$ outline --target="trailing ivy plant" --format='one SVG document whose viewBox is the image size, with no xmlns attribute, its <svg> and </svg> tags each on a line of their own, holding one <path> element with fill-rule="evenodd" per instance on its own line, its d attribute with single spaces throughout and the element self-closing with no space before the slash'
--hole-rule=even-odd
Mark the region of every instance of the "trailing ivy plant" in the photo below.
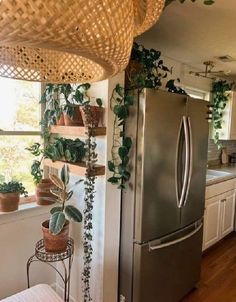
<svg viewBox="0 0 236 302">
<path fill-rule="evenodd" d="M 85 207 L 83 212 L 84 216 L 84 226 L 83 241 L 84 257 L 83 255 L 84 265 L 82 275 L 83 286 L 83 290 L 84 302 L 92 301 L 90 290 L 91 266 L 93 251 L 92 243 L 93 239 L 93 208 L 95 193 L 95 182 L 96 178 L 93 173 L 94 169 L 94 165 L 96 164 L 97 160 L 96 146 L 97 146 L 93 130 L 93 126 L 92 126 L 87 128 L 86 133 L 87 137 L 85 142 L 86 154 L 86 170 L 84 184 L 85 198 L 84 196 Z M 93 122 L 88 119 L 92 119 L 90 104 L 88 103 L 83 104 L 85 114 L 89 124 L 93 125 Z"/>
<path fill-rule="evenodd" d="M 129 114 L 129 109 L 133 104 L 134 100 L 130 93 L 130 92 L 137 88 L 140 92 L 143 88 L 150 88 L 159 89 L 162 85 L 162 80 L 172 73 L 172 68 L 167 67 L 161 58 L 161 52 L 153 49 L 146 49 L 144 46 L 134 43 L 132 49 L 130 62 L 126 70 L 126 82 L 127 86 L 126 89 L 117 84 L 112 93 L 110 101 L 110 107 L 114 114 L 113 135 L 113 141 L 111 151 L 111 159 L 108 163 L 108 169 L 114 174 L 107 180 L 111 183 L 115 185 L 120 189 L 126 188 L 126 183 L 130 178 L 130 173 L 128 168 L 129 160 L 129 154 L 132 144 L 132 138 L 125 136 L 125 124 Z M 185 90 L 175 86 L 175 80 L 172 79 L 167 82 L 166 87 L 168 91 L 182 94 L 186 94 Z"/>
<path fill-rule="evenodd" d="M 161 87 L 162 83 L 162 79 L 166 78 L 168 74 L 172 74 L 172 68 L 169 68 L 166 66 L 161 58 L 161 52 L 153 49 L 146 49 L 145 47 L 134 42 L 131 54 L 130 62 L 128 66 L 126 71 L 126 75 L 128 83 L 128 88 L 131 89 L 153 88 L 157 88 Z"/>
<path fill-rule="evenodd" d="M 215 3 L 215 0 L 203 0 L 203 3 L 206 5 L 211 5 Z M 177 0 L 166 0 L 165 3 L 165 7 L 166 7 L 172 3 L 172 2 L 177 1 Z M 180 3 L 183 3 L 187 0 L 178 0 Z M 192 2 L 196 2 L 196 0 L 191 0 Z"/>
<path fill-rule="evenodd" d="M 222 121 L 223 113 L 229 99 L 229 91 L 232 90 L 234 84 L 233 83 L 229 83 L 225 80 L 221 80 L 213 83 L 212 90 L 212 99 L 213 97 L 212 106 L 212 121 L 214 133 L 214 138 L 213 136 L 214 141 L 218 148 L 218 149 L 222 149 L 222 145 L 219 140 L 219 130 L 222 129 Z"/>
<path fill-rule="evenodd" d="M 112 159 L 108 163 L 108 169 L 114 174 L 107 180 L 111 183 L 117 185 L 119 189 L 123 189 L 127 186 L 125 184 L 130 178 L 130 173 L 128 170 L 129 156 L 129 152 L 132 145 L 132 141 L 131 137 L 125 136 L 124 128 L 125 122 L 129 115 L 129 107 L 133 105 L 133 97 L 125 92 L 125 89 L 118 84 L 117 84 L 112 93 L 110 104 L 112 110 L 115 116 L 113 126 L 113 138 L 111 151 Z"/>
</svg>

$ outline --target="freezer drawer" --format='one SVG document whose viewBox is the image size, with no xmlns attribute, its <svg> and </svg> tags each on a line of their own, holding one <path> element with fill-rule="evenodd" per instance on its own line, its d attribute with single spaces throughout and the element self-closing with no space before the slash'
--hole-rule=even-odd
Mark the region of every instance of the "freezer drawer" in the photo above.
<svg viewBox="0 0 236 302">
<path fill-rule="evenodd" d="M 133 298 L 132 302 L 177 302 L 191 290 L 196 285 L 200 278 L 201 257 L 202 235 L 202 223 L 200 223 L 184 230 L 182 237 L 178 238 L 178 234 L 176 234 L 171 238 L 166 237 L 162 242 L 158 240 L 149 244 L 142 245 L 134 244 L 134 273 L 133 294 Z"/>
</svg>

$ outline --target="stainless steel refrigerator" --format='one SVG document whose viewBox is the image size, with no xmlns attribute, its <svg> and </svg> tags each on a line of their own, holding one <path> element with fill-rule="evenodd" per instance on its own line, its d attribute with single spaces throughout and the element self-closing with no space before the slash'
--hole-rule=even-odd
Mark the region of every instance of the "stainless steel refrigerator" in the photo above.
<svg viewBox="0 0 236 302">
<path fill-rule="evenodd" d="M 134 137 L 130 167 L 132 174 L 129 188 L 123 192 L 122 202 L 120 262 L 119 285 L 119 302 L 177 302 L 197 284 L 200 278 L 200 272 L 202 241 L 202 221 L 204 210 L 204 205 L 206 174 L 208 134 L 207 109 L 207 102 L 182 95 L 149 89 L 145 89 L 142 93 L 136 95 L 135 102 L 125 133 Z"/>
</svg>

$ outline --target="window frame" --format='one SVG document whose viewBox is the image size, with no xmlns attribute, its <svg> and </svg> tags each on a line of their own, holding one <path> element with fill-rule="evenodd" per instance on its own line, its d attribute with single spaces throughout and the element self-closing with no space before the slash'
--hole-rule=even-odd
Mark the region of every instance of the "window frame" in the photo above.
<svg viewBox="0 0 236 302">
<path fill-rule="evenodd" d="M 0 137 L 3 136 L 38 136 L 42 137 L 42 126 L 39 131 L 8 131 L 1 129 L 0 130 Z M 32 194 L 27 197 L 20 196 L 20 204 L 24 204 L 31 203 L 36 201 L 35 194 Z M 40 110 L 39 122 L 41 121 L 45 108 L 44 104 L 39 104 Z M 40 99 L 41 97 L 46 85 L 43 83 L 39 83 L 40 85 Z M 44 142 L 43 143 L 44 145 Z"/>
</svg>

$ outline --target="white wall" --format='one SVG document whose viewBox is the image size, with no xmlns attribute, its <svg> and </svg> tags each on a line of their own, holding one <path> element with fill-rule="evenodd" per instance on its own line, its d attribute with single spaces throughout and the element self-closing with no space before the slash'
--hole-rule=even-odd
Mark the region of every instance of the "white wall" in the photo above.
<svg viewBox="0 0 236 302">
<path fill-rule="evenodd" d="M 106 181 L 109 172 L 106 169 L 106 175 L 97 177 L 96 184 L 96 194 L 93 213 L 93 224 L 94 228 L 93 233 L 94 238 L 93 243 L 93 259 L 92 263 L 91 294 L 94 302 L 116 302 L 117 297 L 119 249 L 120 217 L 120 191 Z M 89 94 L 90 96 L 102 98 L 105 109 L 105 116 L 104 123 L 107 128 L 107 135 L 103 137 L 96 137 L 98 157 L 98 163 L 106 165 L 111 156 L 110 153 L 112 137 L 113 115 L 110 109 L 109 102 L 113 88 L 117 83 L 124 84 L 124 74 L 122 73 L 111 79 L 92 84 Z M 75 241 L 75 255 L 72 269 L 71 284 L 71 301 L 83 301 L 81 274 L 83 269 L 82 224 L 73 223 L 71 230 L 71 235 Z M 76 189 L 74 196 L 74 202 L 82 211 L 84 207 L 84 199 L 83 184 Z M 58 288 L 57 289 L 58 293 L 61 293 L 61 281 L 57 279 Z M 72 182 L 78 178 L 73 176 Z"/>
<path fill-rule="evenodd" d="M 0 299 L 8 296 L 27 288 L 26 269 L 26 263 L 28 259 L 34 252 L 34 246 L 37 241 L 42 238 L 41 229 L 41 223 L 48 218 L 49 214 L 44 214 L 49 211 L 48 207 L 44 208 L 45 209 L 36 208 L 29 210 L 7 214 L 0 214 Z M 43 263 L 39 265 L 38 263 L 32 263 L 31 270 L 31 285 L 42 283 L 46 283 L 51 284 L 55 283 L 55 273 Z"/>
</svg>

